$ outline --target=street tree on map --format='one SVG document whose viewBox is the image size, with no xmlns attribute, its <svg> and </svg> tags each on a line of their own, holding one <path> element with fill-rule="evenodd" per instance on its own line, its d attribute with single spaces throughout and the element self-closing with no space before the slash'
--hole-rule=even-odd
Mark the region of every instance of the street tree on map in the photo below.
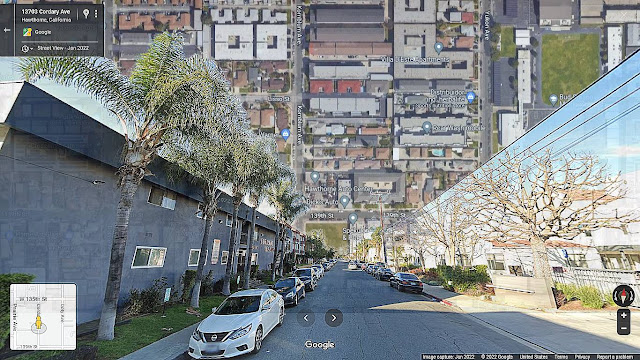
<svg viewBox="0 0 640 360">
<path fill-rule="evenodd" d="M 475 209 L 476 229 L 484 240 L 506 242 L 528 240 L 533 254 L 534 277 L 552 278 L 547 249 L 548 242 L 553 239 L 572 240 L 580 235 L 604 228 L 625 230 L 627 225 L 638 220 L 638 214 L 633 212 L 622 213 L 608 204 L 625 197 L 625 186 L 618 173 L 612 175 L 607 166 L 600 162 L 597 156 L 589 154 L 567 153 L 558 156 L 548 149 L 541 153 L 534 153 L 528 149 L 519 154 L 517 150 L 507 151 L 495 160 L 488 163 L 466 179 L 463 187 L 468 193 L 467 197 Z"/>
<path fill-rule="evenodd" d="M 22 59 L 19 65 L 20 72 L 26 81 L 32 82 L 42 78 L 46 78 L 63 85 L 70 86 L 95 98 L 119 119 L 126 144 L 123 149 L 122 164 L 118 170 L 120 196 L 117 208 L 104 300 L 97 335 L 98 340 L 113 340 L 114 329 L 122 275 L 122 269 L 134 196 L 143 178 L 151 174 L 147 166 L 155 159 L 167 133 L 174 131 L 188 131 L 194 128 L 215 128 L 218 118 L 239 117 L 246 112 L 229 92 L 229 85 L 220 69 L 211 61 L 200 56 L 184 57 L 183 40 L 180 34 L 162 33 L 155 37 L 148 51 L 140 56 L 129 77 L 120 73 L 118 66 L 114 61 L 103 58 L 83 57 L 32 57 Z M 205 116 L 212 111 L 220 116 Z"/>
</svg>

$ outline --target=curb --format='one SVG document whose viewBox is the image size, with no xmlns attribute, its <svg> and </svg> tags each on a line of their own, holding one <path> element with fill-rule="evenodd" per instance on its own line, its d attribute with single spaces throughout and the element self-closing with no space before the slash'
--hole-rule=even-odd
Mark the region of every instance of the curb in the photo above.
<svg viewBox="0 0 640 360">
<path fill-rule="evenodd" d="M 423 291 L 422 295 L 423 294 L 425 296 L 430 297 L 434 299 L 440 303 L 451 307 L 454 307 L 455 305 L 449 301 L 430 294 Z"/>
</svg>

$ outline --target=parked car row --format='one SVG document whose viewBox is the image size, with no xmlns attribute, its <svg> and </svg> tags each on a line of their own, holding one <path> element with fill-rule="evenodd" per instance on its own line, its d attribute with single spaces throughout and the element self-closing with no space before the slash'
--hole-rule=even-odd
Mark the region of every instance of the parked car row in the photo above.
<svg viewBox="0 0 640 360">
<path fill-rule="evenodd" d="M 324 272 L 330 270 L 337 260 L 331 260 L 320 264 L 314 264 L 309 267 L 296 269 L 291 277 L 279 280 L 271 289 L 256 289 L 239 291 L 229 296 L 217 307 L 212 309 L 212 314 L 199 323 L 191 336 L 187 354 L 192 358 L 199 359 L 222 358 L 234 357 L 242 354 L 259 352 L 264 338 L 277 326 L 283 325 L 286 304 L 296 306 L 300 300 L 306 297 L 306 291 L 313 291 L 316 287 L 320 278 L 324 276 Z"/>
<path fill-rule="evenodd" d="M 423 284 L 419 278 L 415 274 L 404 272 L 399 272 L 395 273 L 384 265 L 384 263 L 377 263 L 375 264 L 365 264 L 364 270 L 375 278 L 382 281 L 389 281 L 390 286 L 396 288 L 400 291 L 410 291 L 418 293 L 422 293 L 423 289 Z"/>
</svg>

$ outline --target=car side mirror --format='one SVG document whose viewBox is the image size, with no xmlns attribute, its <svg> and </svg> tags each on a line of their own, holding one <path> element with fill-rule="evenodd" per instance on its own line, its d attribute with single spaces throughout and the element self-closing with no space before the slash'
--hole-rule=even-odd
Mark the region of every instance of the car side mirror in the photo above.
<svg viewBox="0 0 640 360">
<path fill-rule="evenodd" d="M 217 309 L 217 307 L 213 307 L 212 309 L 212 313 L 214 313 Z"/>
</svg>

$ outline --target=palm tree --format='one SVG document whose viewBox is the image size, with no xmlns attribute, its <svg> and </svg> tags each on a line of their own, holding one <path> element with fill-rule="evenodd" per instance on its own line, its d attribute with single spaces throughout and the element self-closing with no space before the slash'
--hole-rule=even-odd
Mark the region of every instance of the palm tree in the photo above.
<svg viewBox="0 0 640 360">
<path fill-rule="evenodd" d="M 296 191 L 291 180 L 282 180 L 268 188 L 267 196 L 268 200 L 276 210 L 276 231 L 274 255 L 272 265 L 272 281 L 275 281 L 276 271 L 276 263 L 279 252 L 282 252 L 279 263 L 280 271 L 281 276 L 284 258 L 284 243 L 282 243 L 281 249 L 278 251 L 278 244 L 280 241 L 283 222 L 288 223 L 292 221 L 298 216 L 307 211 L 307 207 L 304 196 L 300 193 Z"/>
<path fill-rule="evenodd" d="M 191 296 L 190 307 L 199 308 L 199 298 L 210 235 L 210 231 L 216 214 L 218 210 L 218 199 L 222 192 L 218 189 L 229 183 L 229 168 L 233 160 L 233 154 L 227 146 L 228 134 L 222 134 L 214 135 L 204 132 L 194 136 L 186 137 L 178 133 L 161 151 L 161 155 L 171 163 L 168 173 L 171 180 L 186 179 L 199 188 L 203 200 L 200 210 L 204 224 L 204 230 L 193 291 Z M 238 124 L 235 119 L 225 119 L 228 123 L 228 130 L 234 129 L 234 125 Z"/>
<path fill-rule="evenodd" d="M 264 138 L 249 132 L 242 137 L 238 137 L 229 143 L 233 155 L 232 165 L 229 172 L 233 203 L 232 222 L 232 232 L 229 243 L 229 259 L 226 266 L 222 294 L 227 295 L 231 294 L 230 283 L 231 277 L 236 274 L 237 252 L 239 244 L 239 237 L 241 229 L 238 217 L 238 212 L 243 199 L 250 189 L 252 176 L 255 176 L 254 169 L 256 165 L 255 159 L 259 157 L 262 152 L 265 145 Z"/>
<path fill-rule="evenodd" d="M 25 58 L 19 64 L 19 69 L 26 81 L 35 81 L 41 78 L 47 78 L 64 85 L 71 86 L 97 99 L 118 118 L 121 124 L 125 141 L 122 159 L 123 163 L 118 170 L 120 197 L 117 207 L 109 267 L 104 299 L 97 336 L 98 340 L 113 340 L 114 328 L 122 275 L 122 269 L 128 233 L 128 227 L 134 196 L 143 178 L 150 174 L 146 167 L 155 159 L 167 133 L 176 130 L 186 132 L 195 128 L 214 128 L 213 118 L 203 115 L 215 111 L 226 116 L 243 113 L 242 107 L 228 92 L 229 87 L 222 72 L 213 63 L 199 56 L 185 58 L 182 37 L 177 34 L 164 33 L 157 36 L 147 52 L 141 55 L 129 77 L 122 75 L 113 61 L 102 58 L 76 57 L 47 57 Z"/>
<path fill-rule="evenodd" d="M 253 245 L 253 238 L 256 231 L 256 217 L 257 207 L 266 195 L 268 187 L 280 180 L 287 178 L 293 179 L 294 175 L 290 167 L 284 164 L 278 160 L 276 146 L 273 136 L 259 135 L 259 141 L 263 143 L 263 150 L 259 153 L 253 159 L 254 164 L 253 169 L 253 174 L 250 179 L 249 196 L 250 202 L 253 206 L 251 225 L 250 231 L 248 235 L 247 248 L 244 273 L 244 289 L 249 289 L 249 284 L 251 268 L 251 252 Z"/>
</svg>

